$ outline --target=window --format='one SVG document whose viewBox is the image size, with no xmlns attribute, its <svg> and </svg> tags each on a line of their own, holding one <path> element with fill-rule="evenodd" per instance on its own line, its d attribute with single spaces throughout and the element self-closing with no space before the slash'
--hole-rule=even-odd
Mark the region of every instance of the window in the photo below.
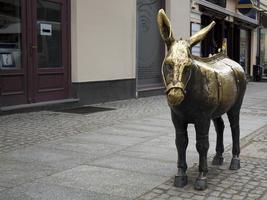
<svg viewBox="0 0 267 200">
<path fill-rule="evenodd" d="M 0 56 L 0 69 L 20 69 L 21 67 L 21 9 L 20 0 L 12 0 L 8 1 L 0 0 Z"/>
<path fill-rule="evenodd" d="M 226 0 L 205 0 L 207 1 L 215 4 L 225 8 L 226 6 Z"/>
<path fill-rule="evenodd" d="M 196 44 L 194 47 L 193 47 L 191 51 L 193 52 L 190 52 L 194 55 L 199 56 L 201 56 L 201 43 Z M 201 29 L 201 25 L 196 23 L 191 23 L 191 36 L 193 35 Z"/>
</svg>

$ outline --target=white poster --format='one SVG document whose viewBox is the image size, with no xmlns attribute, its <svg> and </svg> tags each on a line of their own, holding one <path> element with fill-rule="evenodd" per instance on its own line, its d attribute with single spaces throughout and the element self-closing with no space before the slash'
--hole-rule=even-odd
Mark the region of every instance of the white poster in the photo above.
<svg viewBox="0 0 267 200">
<path fill-rule="evenodd" d="M 5 66 L 9 66 L 13 64 L 11 54 L 2 54 L 3 64 Z"/>
<path fill-rule="evenodd" d="M 52 36 L 52 24 L 42 24 L 41 22 L 40 27 L 40 35 L 47 36 Z"/>
</svg>

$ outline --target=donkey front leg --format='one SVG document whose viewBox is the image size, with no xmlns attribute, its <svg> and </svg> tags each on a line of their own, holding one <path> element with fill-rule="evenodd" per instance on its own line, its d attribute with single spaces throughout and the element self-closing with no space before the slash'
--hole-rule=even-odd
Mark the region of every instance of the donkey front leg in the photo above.
<svg viewBox="0 0 267 200">
<path fill-rule="evenodd" d="M 205 190 L 207 187 L 207 174 L 208 172 L 207 155 L 209 147 L 209 135 L 210 119 L 206 119 L 204 120 L 200 120 L 196 122 L 195 121 L 196 137 L 196 147 L 199 154 L 199 175 L 196 180 L 194 186 L 196 190 Z"/>
<path fill-rule="evenodd" d="M 178 158 L 177 165 L 178 171 L 174 181 L 174 186 L 179 187 L 184 187 L 188 183 L 186 171 L 187 170 L 186 155 L 186 151 L 188 144 L 187 124 L 185 123 L 181 123 L 181 121 L 172 111 L 172 120 L 175 127 L 176 133 L 176 137 L 175 141 L 178 154 Z"/>
</svg>

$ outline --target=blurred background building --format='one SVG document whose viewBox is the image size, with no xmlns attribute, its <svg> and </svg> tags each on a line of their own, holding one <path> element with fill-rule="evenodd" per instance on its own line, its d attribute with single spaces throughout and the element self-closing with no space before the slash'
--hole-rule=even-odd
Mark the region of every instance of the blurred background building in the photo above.
<svg viewBox="0 0 267 200">
<path fill-rule="evenodd" d="M 227 40 L 228 46 L 228 56 L 241 64 L 245 69 L 247 76 L 253 76 L 252 67 L 256 64 L 257 58 L 264 67 L 267 63 L 267 52 L 265 48 L 267 28 L 266 16 L 260 8 L 264 7 L 258 1 L 216 0 L 118 0 L 107 1 L 101 0 L 96 1 L 90 0 L 0 0 L 0 106 L 2 110 L 35 105 L 42 105 L 48 103 L 79 102 L 87 104 L 159 94 L 163 93 L 163 87 L 161 77 L 161 66 L 165 51 L 165 47 L 160 37 L 157 26 L 156 19 L 157 12 L 160 8 L 164 8 L 171 20 L 176 37 L 188 38 L 192 34 L 215 20 L 217 24 L 204 41 L 193 49 L 193 53 L 200 56 L 205 56 L 216 53 L 221 46 L 223 40 Z M 257 28 L 260 21 L 262 22 L 261 31 Z"/>
</svg>

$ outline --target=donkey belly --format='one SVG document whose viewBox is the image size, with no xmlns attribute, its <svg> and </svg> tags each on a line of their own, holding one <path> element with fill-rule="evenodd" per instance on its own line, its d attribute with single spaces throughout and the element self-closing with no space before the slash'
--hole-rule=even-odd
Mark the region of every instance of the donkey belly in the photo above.
<svg viewBox="0 0 267 200">
<path fill-rule="evenodd" d="M 221 71 L 221 70 L 217 73 L 218 89 L 218 106 L 214 112 L 213 114 L 213 118 L 219 117 L 220 116 L 228 111 L 234 104 L 237 98 L 238 92 L 236 80 L 233 70 L 231 68 L 224 66 L 224 70 Z"/>
</svg>

